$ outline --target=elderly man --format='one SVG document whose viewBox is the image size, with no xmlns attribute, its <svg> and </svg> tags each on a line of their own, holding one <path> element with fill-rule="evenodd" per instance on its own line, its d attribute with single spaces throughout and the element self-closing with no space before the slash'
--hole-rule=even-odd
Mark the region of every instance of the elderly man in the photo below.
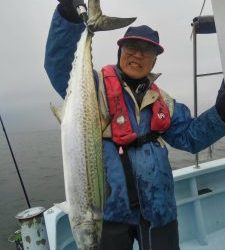
<svg viewBox="0 0 225 250">
<path fill-rule="evenodd" d="M 149 249 L 156 250 L 179 250 L 178 228 L 176 206 L 174 194 L 172 170 L 168 158 L 168 152 L 164 141 L 176 148 L 193 153 L 197 153 L 225 135 L 225 91 L 224 84 L 222 84 L 215 105 L 195 119 L 191 117 L 189 109 L 183 104 L 177 102 L 157 86 L 155 82 L 159 75 L 151 72 L 156 62 L 157 56 L 165 51 L 159 42 L 158 32 L 145 25 L 135 27 L 130 27 L 125 34 L 118 42 L 118 64 L 104 66 L 100 72 L 94 71 L 102 124 L 103 152 L 107 186 L 106 191 L 107 197 L 104 212 L 104 218 L 101 245 L 102 250 L 132 250 L 134 239 L 138 241 L 141 250 Z M 66 94 L 66 90 L 74 54 L 82 32 L 85 26 L 82 20 L 77 14 L 73 4 L 74 0 L 61 0 L 53 16 L 46 49 L 45 67 L 52 84 L 58 93 L 64 98 Z"/>
</svg>

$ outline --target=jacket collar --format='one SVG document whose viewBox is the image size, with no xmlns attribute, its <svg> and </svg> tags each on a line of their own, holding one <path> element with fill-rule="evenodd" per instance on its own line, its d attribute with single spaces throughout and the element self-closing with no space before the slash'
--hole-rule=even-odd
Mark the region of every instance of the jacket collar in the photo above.
<svg viewBox="0 0 225 250">
<path fill-rule="evenodd" d="M 159 95 L 156 91 L 152 90 L 149 88 L 148 89 L 145 94 L 142 101 L 140 108 L 139 107 L 135 98 L 129 86 L 123 81 L 121 81 L 122 83 L 123 88 L 128 92 L 134 102 L 135 106 L 135 112 L 138 124 L 140 121 L 140 111 L 146 107 L 147 106 L 155 102 L 157 99 Z M 149 86 L 150 87 L 151 84 L 155 82 L 155 81 L 161 74 L 162 73 L 157 74 L 153 73 L 149 73 L 148 76 L 148 77 L 150 84 Z"/>
</svg>

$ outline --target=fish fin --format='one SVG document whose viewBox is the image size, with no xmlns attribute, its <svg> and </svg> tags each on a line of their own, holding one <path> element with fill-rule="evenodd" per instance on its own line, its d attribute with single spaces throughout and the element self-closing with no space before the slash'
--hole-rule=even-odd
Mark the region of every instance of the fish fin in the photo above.
<svg viewBox="0 0 225 250">
<path fill-rule="evenodd" d="M 52 112 L 55 116 L 61 125 L 62 110 L 62 108 L 58 107 L 60 108 L 55 107 L 51 102 L 50 104 L 50 108 Z"/>
<path fill-rule="evenodd" d="M 65 201 L 61 203 L 55 203 L 54 205 L 64 212 L 64 213 L 68 214 L 69 212 L 69 210 L 68 205 L 66 201 Z"/>
<path fill-rule="evenodd" d="M 89 19 L 87 23 L 90 30 L 94 32 L 97 31 L 105 31 L 119 29 L 127 26 L 134 22 L 136 19 L 136 17 L 128 18 L 109 17 L 104 15 L 102 15 L 96 19 L 92 18 Z"/>
<path fill-rule="evenodd" d="M 129 25 L 137 19 L 135 18 L 124 18 L 110 17 L 103 15 L 102 16 L 102 12 L 100 4 L 100 0 L 88 0 L 88 19 L 87 24 L 89 28 L 92 32 L 99 31 L 104 31 L 117 29 L 125 27 Z"/>
</svg>

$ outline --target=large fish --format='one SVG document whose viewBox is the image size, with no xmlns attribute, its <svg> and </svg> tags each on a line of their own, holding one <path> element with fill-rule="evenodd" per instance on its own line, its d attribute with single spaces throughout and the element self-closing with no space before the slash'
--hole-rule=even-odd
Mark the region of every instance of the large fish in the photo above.
<svg viewBox="0 0 225 250">
<path fill-rule="evenodd" d="M 102 153 L 102 137 L 100 119 L 93 72 L 91 49 L 92 38 L 95 31 L 116 29 L 127 26 L 135 20 L 135 18 L 113 18 L 102 15 L 99 0 L 88 0 L 88 16 L 87 25 L 81 36 L 77 46 L 77 50 L 75 54 L 67 90 L 63 111 L 61 117 L 61 136 L 64 174 L 66 200 L 70 223 L 73 235 L 79 250 L 91 250 L 98 249 L 101 236 L 103 203 L 104 199 L 104 189 Z"/>
</svg>

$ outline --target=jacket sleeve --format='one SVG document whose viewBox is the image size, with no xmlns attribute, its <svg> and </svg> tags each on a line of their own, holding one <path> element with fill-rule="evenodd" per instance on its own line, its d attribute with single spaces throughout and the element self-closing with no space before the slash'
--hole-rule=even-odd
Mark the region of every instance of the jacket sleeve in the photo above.
<svg viewBox="0 0 225 250">
<path fill-rule="evenodd" d="M 77 48 L 77 43 L 81 36 L 81 34 L 85 27 L 84 23 L 74 23 L 70 22 L 65 19 L 60 15 L 57 7 L 54 13 L 51 24 L 49 32 L 46 46 L 45 59 L 45 69 L 52 84 L 56 91 L 64 98 L 66 95 L 66 91 L 71 69 L 72 69 L 72 63 L 74 58 L 74 54 Z"/>
<path fill-rule="evenodd" d="M 206 148 L 225 135 L 225 124 L 220 117 L 215 107 L 213 107 L 206 111 L 196 118 L 192 118 L 190 111 L 184 104 L 178 103 L 175 102 L 174 111 L 170 127 L 162 137 L 169 144 L 173 147 L 193 153 L 196 153 Z"/>
</svg>

